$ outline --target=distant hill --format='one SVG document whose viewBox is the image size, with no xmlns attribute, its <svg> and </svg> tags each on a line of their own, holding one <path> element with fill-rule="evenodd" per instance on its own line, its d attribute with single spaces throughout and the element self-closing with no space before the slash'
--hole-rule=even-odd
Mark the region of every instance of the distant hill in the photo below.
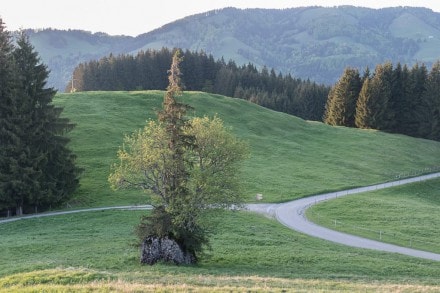
<svg viewBox="0 0 440 293">
<path fill-rule="evenodd" d="M 93 34 L 89 32 L 76 30 L 69 30 L 67 31 L 50 29 L 44 30 L 26 30 L 31 42 L 38 52 L 41 58 L 51 71 L 49 78 L 49 85 L 63 91 L 68 81 L 71 79 L 72 73 L 76 65 L 82 62 L 90 60 L 98 59 L 111 53 L 118 54 L 128 52 L 135 49 L 132 45 L 133 38 L 125 36 L 112 36 L 102 33 L 97 33 Z"/>
<path fill-rule="evenodd" d="M 315 81 L 330 84 L 336 81 L 346 66 L 353 66 L 363 68 L 387 61 L 411 64 L 422 62 L 430 66 L 432 62 L 440 58 L 440 14 L 429 9 L 403 7 L 379 9 L 362 8 L 350 6 L 341 6 L 332 8 L 310 7 L 277 10 L 225 8 L 191 16 L 173 22 L 153 31 L 135 37 L 113 36 L 77 31 L 62 31 L 54 30 L 30 31 L 32 42 L 52 71 L 51 83 L 60 89 L 64 89 L 73 69 L 79 62 L 97 58 L 110 54 L 136 52 L 150 48 L 177 47 L 193 50 L 203 50 L 217 58 L 232 59 L 238 64 L 250 62 L 258 66 L 266 66 L 304 79 L 309 78 Z"/>
</svg>

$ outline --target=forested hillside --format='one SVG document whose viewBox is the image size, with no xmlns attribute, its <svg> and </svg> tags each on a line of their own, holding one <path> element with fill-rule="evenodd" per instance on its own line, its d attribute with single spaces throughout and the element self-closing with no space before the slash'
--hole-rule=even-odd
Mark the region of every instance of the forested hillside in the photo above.
<svg viewBox="0 0 440 293">
<path fill-rule="evenodd" d="M 51 71 L 50 83 L 59 89 L 63 89 L 68 81 L 75 66 L 84 61 L 96 60 L 111 53 L 115 55 L 122 53 L 136 53 L 141 50 L 179 47 L 195 51 L 204 51 L 217 59 L 223 57 L 227 63 L 231 58 L 240 66 L 249 62 L 261 69 L 264 65 L 295 77 L 331 84 L 335 82 L 346 67 L 364 68 L 388 61 L 405 63 L 411 66 L 417 62 L 424 62 L 428 67 L 439 58 L 440 50 L 440 14 L 424 8 L 388 8 L 379 10 L 346 6 L 330 8 L 309 7 L 279 10 L 249 9 L 244 10 L 229 8 L 187 17 L 137 37 L 110 36 L 103 34 L 92 34 L 87 32 L 46 30 L 42 31 L 31 31 L 30 39 Z"/>
</svg>

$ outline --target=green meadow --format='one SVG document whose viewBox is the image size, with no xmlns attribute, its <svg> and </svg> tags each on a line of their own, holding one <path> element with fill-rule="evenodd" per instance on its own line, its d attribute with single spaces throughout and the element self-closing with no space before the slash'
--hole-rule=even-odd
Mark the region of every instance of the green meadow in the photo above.
<svg viewBox="0 0 440 293">
<path fill-rule="evenodd" d="M 186 92 L 180 99 L 193 107 L 194 111 L 187 114 L 197 116 L 219 116 L 235 134 L 249 143 L 251 150 L 251 157 L 243 166 L 241 179 L 248 201 L 253 201 L 256 193 L 262 193 L 266 202 L 282 202 L 313 194 L 390 181 L 399 177 L 407 177 L 440 169 L 440 143 L 398 135 L 393 135 L 371 130 L 363 130 L 340 127 L 332 127 L 316 122 L 307 121 L 282 113 L 272 111 L 242 100 L 198 92 Z M 78 164 L 85 169 L 81 179 L 82 186 L 76 196 L 77 204 L 87 206 L 103 206 L 119 204 L 132 204 L 148 202 L 148 197 L 138 191 L 112 192 L 107 182 L 110 166 L 116 159 L 116 152 L 122 144 L 123 137 L 144 126 L 147 119 L 156 119 L 156 111 L 161 108 L 163 91 L 149 91 L 147 92 L 92 92 L 57 95 L 55 103 L 65 108 L 64 114 L 78 125 L 70 134 L 72 141 L 71 145 L 78 157 Z"/>
<path fill-rule="evenodd" d="M 437 179 L 419 183 L 344 197 L 313 206 L 307 213 L 308 217 L 313 221 L 329 228 L 381 241 L 408 247 L 434 252 L 440 254 L 440 232 L 438 223 L 440 223 L 440 179 Z"/>
<path fill-rule="evenodd" d="M 211 228 L 211 245 L 196 266 L 173 266 L 161 264 L 154 266 L 140 266 L 138 257 L 139 251 L 133 230 L 144 211 L 103 211 L 24 220 L 0 225 L 0 292 L 68 291 L 83 292 L 187 292 L 274 291 L 361 292 L 420 291 L 433 292 L 440 291 L 440 263 L 394 254 L 352 248 L 309 237 L 286 228 L 273 219 L 248 212 L 223 211 L 205 219 Z M 271 111 L 245 101 L 197 92 L 187 92 L 180 98 L 195 109 L 190 115 L 218 115 L 236 135 L 249 143 L 252 155 L 245 163 L 240 174 L 247 202 L 255 201 L 255 193 L 262 193 L 264 202 L 282 202 L 318 193 L 383 182 L 437 170 L 440 165 L 440 143 L 374 131 L 333 127 L 316 122 L 305 121 L 282 113 Z M 149 203 L 149 196 L 138 191 L 112 191 L 107 184 L 108 174 L 124 135 L 144 126 L 147 119 L 155 119 L 155 113 L 161 106 L 163 92 L 159 91 L 141 92 L 92 92 L 57 95 L 55 103 L 65 108 L 64 115 L 78 125 L 69 135 L 72 139 L 71 147 L 78 156 L 78 164 L 85 169 L 81 179 L 81 186 L 68 208 Z M 420 215 L 429 204 L 438 209 L 439 202 L 435 194 L 436 185 L 423 186 L 426 200 L 413 194 L 422 187 L 414 184 L 407 192 L 384 191 L 394 195 L 387 201 L 389 205 L 376 204 L 378 210 L 398 206 L 400 211 Z M 355 196 L 323 204 L 336 204 L 330 211 L 346 208 L 342 200 L 356 200 Z M 423 229 L 429 239 L 436 232 L 422 223 L 412 229 Z M 372 196 L 364 196 L 362 206 L 373 205 L 369 200 Z M 352 222 L 363 222 L 360 214 Z"/>
</svg>

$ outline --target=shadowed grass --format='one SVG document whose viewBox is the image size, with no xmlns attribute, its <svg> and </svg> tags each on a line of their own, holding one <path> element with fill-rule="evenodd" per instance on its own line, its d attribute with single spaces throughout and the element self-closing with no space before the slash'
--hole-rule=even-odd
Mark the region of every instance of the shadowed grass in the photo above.
<svg viewBox="0 0 440 293">
<path fill-rule="evenodd" d="M 135 211 L 104 211 L 25 220 L 0 225 L 0 291 L 95 291 L 100 292 L 123 291 L 282 291 L 342 291 L 383 292 L 403 290 L 414 291 L 439 291 L 440 263 L 405 256 L 351 248 L 312 238 L 289 230 L 275 221 L 248 212 L 225 212 L 206 219 L 212 224 L 212 250 L 207 251 L 197 266 L 169 266 L 161 264 L 152 267 L 139 265 L 139 254 L 133 230 L 143 212 Z M 243 167 L 242 178 L 248 201 L 253 201 L 255 193 L 263 193 L 265 201 L 283 201 L 311 194 L 392 180 L 397 176 L 410 176 L 437 168 L 440 164 L 440 143 L 378 132 L 327 126 L 316 122 L 310 122 L 262 108 L 244 101 L 202 93 L 186 93 L 182 99 L 197 109 L 192 115 L 217 114 L 239 137 L 248 141 L 253 154 Z M 124 136 L 143 126 L 148 118 L 155 118 L 155 110 L 161 107 L 163 91 L 143 92 L 97 92 L 57 95 L 55 103 L 66 108 L 64 114 L 78 125 L 71 133 L 72 147 L 78 157 L 79 164 L 86 169 L 81 181 L 82 185 L 71 204 L 79 206 L 102 206 L 148 202 L 148 197 L 138 191 L 111 191 L 107 183 L 108 172 Z"/>
</svg>

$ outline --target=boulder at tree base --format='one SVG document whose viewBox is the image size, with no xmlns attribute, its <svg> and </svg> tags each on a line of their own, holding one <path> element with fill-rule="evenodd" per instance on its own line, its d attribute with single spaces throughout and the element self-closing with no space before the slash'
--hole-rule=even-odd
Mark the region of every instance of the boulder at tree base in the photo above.
<svg viewBox="0 0 440 293">
<path fill-rule="evenodd" d="M 141 264 L 147 264 L 152 265 L 160 261 L 179 265 L 182 264 L 191 264 L 196 263 L 196 258 L 194 254 L 184 249 L 174 240 L 167 237 L 162 238 L 154 237 L 150 236 L 145 239 L 142 245 L 141 254 Z"/>
</svg>

